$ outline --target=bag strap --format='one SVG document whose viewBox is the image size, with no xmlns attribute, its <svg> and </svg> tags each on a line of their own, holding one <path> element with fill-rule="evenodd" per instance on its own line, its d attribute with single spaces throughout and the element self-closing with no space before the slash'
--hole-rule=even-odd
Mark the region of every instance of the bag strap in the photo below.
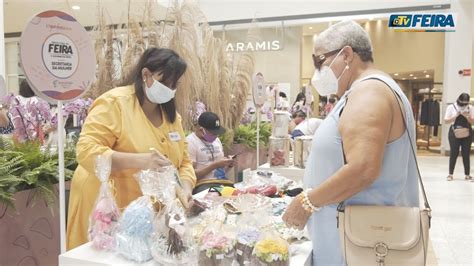
<svg viewBox="0 0 474 266">
<path fill-rule="evenodd" d="M 402 108 L 403 105 L 404 107 L 403 101 L 400 95 L 388 84 L 383 80 L 379 78 L 375 77 L 372 77 L 365 80 L 372 79 L 379 80 L 388 86 L 395 96 L 400 110 L 403 118 L 403 122 L 408 135 L 412 153 L 414 158 L 417 170 L 419 183 L 420 183 L 424 201 L 424 205 L 426 209 L 431 209 L 427 198 L 426 193 L 423 182 L 421 176 L 415 150 L 412 141 L 409 129 L 408 130 L 407 120 L 406 122 L 405 112 Z M 346 155 L 345 157 L 344 147 L 341 139 L 342 152 L 343 154 L 344 164 L 347 164 Z M 338 211 L 342 211 L 343 210 L 344 202 L 346 201 L 342 201 L 338 206 Z M 344 107 L 340 112 L 339 116 L 341 116 L 344 109 Z M 346 105 L 348 99 L 346 94 Z"/>
</svg>

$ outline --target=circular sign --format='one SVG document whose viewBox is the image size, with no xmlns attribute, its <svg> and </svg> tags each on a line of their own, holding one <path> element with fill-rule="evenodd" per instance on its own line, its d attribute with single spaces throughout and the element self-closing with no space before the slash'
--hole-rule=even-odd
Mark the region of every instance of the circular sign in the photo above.
<svg viewBox="0 0 474 266">
<path fill-rule="evenodd" d="M 255 106 L 260 107 L 262 107 L 265 103 L 267 99 L 266 90 L 263 74 L 259 72 L 253 76 L 253 91 L 252 89 L 253 94 L 253 98 Z"/>
<path fill-rule="evenodd" d="M 49 10 L 41 13 L 32 18 L 23 32 L 21 36 L 20 45 L 20 58 L 22 67 L 29 84 L 40 97 L 50 102 L 55 102 L 59 100 L 66 101 L 70 101 L 78 98 L 87 91 L 95 79 L 96 61 L 94 48 L 90 38 L 84 27 L 68 14 L 60 11 Z"/>
</svg>

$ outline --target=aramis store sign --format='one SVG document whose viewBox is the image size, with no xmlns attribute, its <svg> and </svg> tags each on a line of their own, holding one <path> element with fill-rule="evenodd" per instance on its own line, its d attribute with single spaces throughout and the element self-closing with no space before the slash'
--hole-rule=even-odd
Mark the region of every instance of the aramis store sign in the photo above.
<svg viewBox="0 0 474 266">
<path fill-rule="evenodd" d="M 235 52 L 256 51 L 277 51 L 282 49 L 283 47 L 281 41 L 277 40 L 269 40 L 271 41 L 249 42 L 242 42 L 228 43 L 226 49 L 227 52 Z"/>
</svg>

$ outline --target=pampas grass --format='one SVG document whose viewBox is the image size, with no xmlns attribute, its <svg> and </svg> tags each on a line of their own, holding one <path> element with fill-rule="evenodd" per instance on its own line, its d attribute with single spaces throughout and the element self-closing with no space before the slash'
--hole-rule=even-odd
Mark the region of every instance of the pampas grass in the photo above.
<svg viewBox="0 0 474 266">
<path fill-rule="evenodd" d="M 140 24 L 131 17 L 128 24 L 128 38 L 125 56 L 124 60 L 122 62 L 122 75 L 121 73 L 122 82 L 127 79 L 132 72 L 141 55 L 142 55 L 145 49 L 145 44 L 142 33 Z"/>
<path fill-rule="evenodd" d="M 237 58 L 235 61 L 231 79 L 231 123 L 230 127 L 233 129 L 237 128 L 243 116 L 248 96 L 250 92 L 252 84 L 252 76 L 254 72 L 254 56 L 252 51 L 246 51 L 236 56 Z M 258 28 L 254 25 L 248 30 L 247 41 L 254 41 L 259 39 Z"/>
<path fill-rule="evenodd" d="M 213 31 L 207 23 L 205 16 L 194 1 L 174 1 L 168 9 L 165 17 L 160 19 L 153 16 L 154 3 L 150 0 L 145 4 L 141 18 L 131 14 L 130 10 L 131 2 L 129 2 L 128 23 L 123 28 L 125 36 L 119 39 L 116 33 L 110 26 L 106 26 L 104 11 L 100 12 L 99 24 L 95 31 L 96 52 L 98 67 L 97 79 L 89 96 L 95 98 L 127 79 L 144 50 L 149 47 L 165 47 L 175 50 L 187 63 L 187 70 L 179 82 L 175 99 L 178 112 L 182 115 L 183 127 L 187 130 L 192 129 L 192 119 L 190 111 L 194 111 L 196 100 L 204 103 L 209 111 L 215 112 L 219 115 L 224 126 L 231 131 L 238 126 L 243 115 L 251 85 L 252 77 L 254 70 L 254 57 L 252 52 L 228 54 L 226 50 L 226 38 L 216 38 Z M 254 28 L 249 31 L 248 40 L 251 41 L 259 36 Z"/>
<path fill-rule="evenodd" d="M 184 58 L 187 63 L 187 69 L 184 75 L 181 77 L 176 96 L 176 104 L 178 112 L 183 114 L 183 126 L 187 129 L 192 129 L 192 118 L 188 115 L 190 107 L 194 111 L 194 103 L 202 97 L 206 90 L 202 70 L 201 60 L 199 57 L 199 45 L 201 42 L 198 25 L 203 16 L 201 12 L 197 7 L 195 3 L 188 1 L 181 3 L 175 1 L 173 6 L 170 8 L 167 20 L 174 21 L 174 25 L 172 25 L 172 30 L 168 31 L 171 35 L 168 47 L 177 52 L 180 56 Z M 165 33 L 167 32 L 165 28 Z"/>
</svg>

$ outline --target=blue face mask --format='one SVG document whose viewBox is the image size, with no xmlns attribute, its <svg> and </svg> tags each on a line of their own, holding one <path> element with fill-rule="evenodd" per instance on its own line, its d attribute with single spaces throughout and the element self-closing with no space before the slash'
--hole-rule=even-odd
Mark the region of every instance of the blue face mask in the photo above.
<svg viewBox="0 0 474 266">
<path fill-rule="evenodd" d="M 166 103 L 170 101 L 174 98 L 176 93 L 176 89 L 174 90 L 171 89 L 165 85 L 158 81 L 153 78 L 153 84 L 149 87 L 148 88 L 145 81 L 145 92 L 147 97 L 150 102 L 158 104 L 162 104 Z"/>
</svg>

